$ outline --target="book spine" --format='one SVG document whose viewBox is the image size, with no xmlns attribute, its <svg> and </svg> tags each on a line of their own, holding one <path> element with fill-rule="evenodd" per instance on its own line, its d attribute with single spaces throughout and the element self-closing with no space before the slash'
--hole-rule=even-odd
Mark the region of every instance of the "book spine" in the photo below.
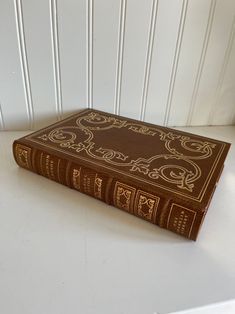
<svg viewBox="0 0 235 314">
<path fill-rule="evenodd" d="M 179 200 L 175 200 L 170 197 L 165 197 L 157 195 L 155 192 L 145 190 L 131 184 L 130 184 L 116 180 L 115 181 L 112 187 L 112 205 L 128 212 L 157 225 L 192 240 L 196 240 L 201 224 L 205 216 L 205 212 L 196 211 L 192 209 Z"/>
<path fill-rule="evenodd" d="M 70 161 L 65 158 L 61 158 L 45 151 L 16 142 L 13 143 L 13 152 L 15 160 L 19 166 L 62 184 L 103 201 L 109 204 L 109 197 L 108 192 L 112 181 L 109 176 L 78 164 Z"/>
<path fill-rule="evenodd" d="M 134 184 L 120 180 L 95 170 L 87 166 L 80 165 L 65 158 L 61 158 L 52 154 L 34 147 L 30 147 L 15 140 L 13 144 L 13 152 L 15 160 L 19 166 L 34 172 L 45 177 L 103 201 L 138 217 L 164 228 L 172 231 L 190 239 L 196 240 L 198 226 L 203 218 L 203 213 L 201 215 L 179 203 L 175 202 L 169 198 L 158 195 L 152 191 L 143 189 Z"/>
<path fill-rule="evenodd" d="M 199 230 L 201 223 L 205 216 L 204 212 L 192 209 L 188 204 L 184 204 L 180 201 L 170 200 L 167 207 L 165 211 L 162 212 L 162 222 L 161 226 L 166 229 L 190 239 L 195 241 L 197 238 Z"/>
</svg>

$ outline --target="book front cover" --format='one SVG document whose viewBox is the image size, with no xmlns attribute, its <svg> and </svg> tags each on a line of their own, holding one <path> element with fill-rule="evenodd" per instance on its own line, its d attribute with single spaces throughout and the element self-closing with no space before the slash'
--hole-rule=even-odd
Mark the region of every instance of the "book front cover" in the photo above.
<svg viewBox="0 0 235 314">
<path fill-rule="evenodd" d="M 169 194 L 173 194 L 191 201 L 208 203 L 210 197 L 230 145 L 224 142 L 142 122 L 91 109 L 87 109 L 71 117 L 25 137 L 26 140 L 68 155 L 90 163 L 106 171 L 126 176 L 134 180 L 148 184 Z"/>
</svg>

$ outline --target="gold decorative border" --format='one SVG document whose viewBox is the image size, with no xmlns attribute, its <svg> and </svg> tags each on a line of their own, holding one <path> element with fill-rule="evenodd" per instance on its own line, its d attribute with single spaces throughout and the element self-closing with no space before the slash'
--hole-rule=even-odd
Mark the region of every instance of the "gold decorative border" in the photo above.
<svg viewBox="0 0 235 314">
<path fill-rule="evenodd" d="M 114 205 L 119 208 L 122 209 L 123 209 L 131 213 L 133 213 L 133 207 L 135 196 L 136 188 L 133 187 L 118 181 L 115 184 L 115 186 L 113 194 Z M 119 202 L 119 198 L 121 195 L 125 195 L 123 196 L 126 197 L 126 204 L 121 204 L 121 202 Z"/>
<path fill-rule="evenodd" d="M 96 173 L 94 181 L 94 196 L 97 198 L 101 199 L 102 197 L 102 186 L 103 178 L 102 178 L 97 174 L 99 173 Z"/>
<path fill-rule="evenodd" d="M 191 196 L 173 189 L 143 178 L 134 175 L 114 168 L 103 164 L 96 161 L 93 161 L 90 159 L 59 148 L 41 142 L 31 137 L 52 128 L 53 126 L 57 126 L 63 124 L 67 121 L 74 119 L 82 115 L 88 111 L 91 111 L 91 109 L 85 109 L 76 115 L 67 118 L 47 127 L 33 133 L 25 137 L 28 140 L 49 148 L 77 158 L 78 159 L 86 161 L 93 164 L 97 167 L 97 165 L 113 171 L 138 180 L 144 182 L 153 186 L 159 187 L 168 191 L 182 196 L 189 199 L 201 202 L 205 193 L 211 178 L 222 154 L 225 148 L 225 144 L 221 142 L 221 147 L 219 152 L 215 159 L 207 178 L 206 179 L 202 188 L 197 197 Z"/>
<path fill-rule="evenodd" d="M 160 199 L 158 196 L 151 194 L 142 190 L 138 190 L 136 195 L 135 202 L 135 206 L 134 211 L 136 215 L 145 219 L 149 221 L 154 222 L 156 221 L 156 218 L 158 206 Z M 149 206 L 149 213 L 147 214 L 141 214 L 141 210 L 140 206 L 144 205 L 143 204 L 141 199 L 145 198 L 145 202 L 146 201 L 151 203 L 146 206 Z"/>
<path fill-rule="evenodd" d="M 73 167 L 72 172 L 72 184 L 73 188 L 74 188 L 80 191 L 81 189 L 81 167 L 79 167 L 79 169 L 75 167 Z"/>
<path fill-rule="evenodd" d="M 197 212 L 194 211 L 190 209 L 176 203 L 172 203 L 168 217 L 167 224 L 167 228 L 169 227 L 169 223 L 171 216 L 174 205 L 175 206 L 179 207 L 185 210 L 193 213 L 194 215 L 191 225 L 188 235 L 189 238 L 191 235 L 192 230 L 196 216 Z"/>
<path fill-rule="evenodd" d="M 16 159 L 19 165 L 24 168 L 30 169 L 32 168 L 31 163 L 31 153 L 32 149 L 24 145 L 20 144 L 16 144 L 15 153 L 16 151 L 15 157 L 16 155 Z"/>
</svg>

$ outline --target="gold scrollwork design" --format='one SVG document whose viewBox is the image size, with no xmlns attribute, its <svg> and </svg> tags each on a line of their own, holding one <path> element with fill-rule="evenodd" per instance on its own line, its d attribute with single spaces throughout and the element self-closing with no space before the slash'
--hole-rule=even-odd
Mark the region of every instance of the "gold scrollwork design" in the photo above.
<svg viewBox="0 0 235 314">
<path fill-rule="evenodd" d="M 156 180 L 160 178 L 170 183 L 175 184 L 178 188 L 185 189 L 191 192 L 193 191 L 194 184 L 193 182 L 197 180 L 201 175 L 201 169 L 197 164 L 192 161 L 179 156 L 169 155 L 157 155 L 147 159 L 143 158 L 139 158 L 131 161 L 132 165 L 131 171 L 137 171 L 146 175 L 150 178 Z M 163 159 L 180 160 L 184 162 L 186 167 L 187 164 L 191 168 L 189 169 L 181 165 L 175 164 L 164 164 L 157 167 L 153 165 L 157 163 L 153 161 L 157 160 Z"/>
<path fill-rule="evenodd" d="M 205 141 L 204 142 L 199 140 L 194 139 L 190 139 L 190 138 L 185 136 L 181 136 L 180 140 L 181 144 L 182 147 L 186 150 L 196 153 L 202 153 L 202 155 L 196 156 L 190 156 L 191 159 L 202 159 L 210 157 L 212 154 L 212 149 L 215 148 L 216 144 Z"/>
<path fill-rule="evenodd" d="M 102 193 L 101 195 L 102 191 L 102 183 L 103 179 L 99 177 L 98 177 L 97 173 L 95 177 L 94 188 L 94 193 L 95 197 L 101 199 L 102 195 L 101 197 Z"/>
<path fill-rule="evenodd" d="M 76 134 L 73 132 L 67 130 L 63 128 L 60 128 L 53 130 L 49 133 L 48 137 L 52 142 L 57 143 L 61 143 L 59 144 L 66 143 L 74 143 L 74 142 L 76 138 Z"/>
<path fill-rule="evenodd" d="M 128 156 L 123 154 L 123 153 L 116 151 L 112 149 L 110 149 L 99 147 L 100 148 L 96 149 L 96 152 L 98 152 L 102 154 L 102 159 L 107 160 L 111 160 L 115 158 L 123 161 L 127 161 L 125 160 L 129 157 Z"/>
<path fill-rule="evenodd" d="M 192 192 L 194 185 L 194 184 L 189 182 L 194 181 L 196 176 L 192 171 L 178 165 L 163 165 L 165 166 L 161 166 L 158 168 L 154 168 L 153 171 L 149 172 L 148 176 L 153 179 L 157 179 L 160 177 L 166 181 L 171 183 L 177 185 L 179 188 L 188 190 L 188 191 Z M 164 172 L 169 169 L 169 173 Z"/>
<path fill-rule="evenodd" d="M 54 129 L 47 134 L 39 136 L 43 141 L 49 140 L 63 147 L 68 148 L 77 152 L 85 151 L 87 155 L 97 160 L 101 160 L 114 166 L 127 167 L 132 172 L 139 172 L 154 180 L 163 180 L 177 186 L 179 188 L 192 192 L 194 187 L 194 183 L 201 175 L 201 169 L 194 160 L 198 160 L 207 158 L 211 156 L 216 144 L 196 139 L 192 139 L 188 136 L 176 134 L 170 131 L 164 132 L 161 128 L 155 127 L 148 127 L 138 123 L 100 114 L 95 112 L 91 112 L 76 119 L 76 126 L 67 126 Z M 112 128 L 126 128 L 131 131 L 142 134 L 146 136 L 158 136 L 163 143 L 169 154 L 163 154 L 155 155 L 147 159 L 141 158 L 134 160 L 129 156 L 108 147 L 97 147 L 94 139 L 94 135 L 93 131 L 104 131 Z M 78 142 L 75 130 L 82 132 Z M 187 155 L 187 151 L 194 154 Z M 172 162 L 163 162 L 168 159 Z"/>
<path fill-rule="evenodd" d="M 153 136 L 156 135 L 156 132 L 154 132 L 147 127 L 143 125 L 140 126 L 130 125 L 128 129 L 140 134 Z"/>
<path fill-rule="evenodd" d="M 124 127 L 126 123 L 126 120 L 123 120 L 112 117 L 101 115 L 94 112 L 92 112 L 88 114 L 88 115 L 80 117 L 76 120 L 76 124 L 82 129 L 86 129 L 90 130 L 101 131 L 109 129 L 114 127 L 119 128 Z M 86 123 L 85 125 L 81 122 L 85 121 Z"/>
</svg>

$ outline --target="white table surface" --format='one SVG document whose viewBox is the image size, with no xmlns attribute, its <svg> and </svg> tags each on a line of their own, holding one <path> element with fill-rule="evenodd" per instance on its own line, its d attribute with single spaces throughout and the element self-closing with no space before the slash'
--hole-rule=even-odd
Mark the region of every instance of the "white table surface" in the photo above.
<svg viewBox="0 0 235 314">
<path fill-rule="evenodd" d="M 85 195 L 18 167 L 13 160 L 11 144 L 13 140 L 31 132 L 0 132 L 0 314 L 76 314 L 140 314 L 169 313 L 235 299 L 235 145 L 231 147 L 222 176 L 215 193 L 197 242 L 190 241 L 105 204 Z M 235 143 L 235 127 L 191 127 L 180 129 Z"/>
</svg>

